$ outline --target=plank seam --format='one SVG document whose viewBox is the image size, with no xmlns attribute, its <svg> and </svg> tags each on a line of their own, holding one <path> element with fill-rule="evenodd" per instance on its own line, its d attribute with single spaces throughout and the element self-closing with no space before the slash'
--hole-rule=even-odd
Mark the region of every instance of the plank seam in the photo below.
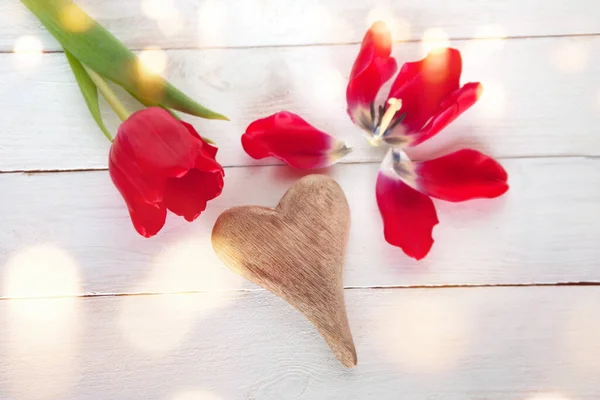
<svg viewBox="0 0 600 400">
<path fill-rule="evenodd" d="M 108 167 L 97 167 L 99 168 L 63 169 L 34 169 L 30 170 L 24 169 L 20 169 L 0 171 L 0 174 L 23 174 L 30 175 L 79 172 L 87 172 L 108 171 Z M 531 156 L 515 156 L 493 157 L 497 160 L 528 159 L 591 159 L 593 160 L 600 159 L 600 155 L 533 155 Z M 276 167 L 285 167 L 287 164 L 279 163 L 275 163 L 271 164 L 261 164 L 239 165 L 223 165 L 224 169 L 245 168 Z M 352 161 L 348 162 L 340 162 L 334 165 L 354 165 L 363 164 L 367 165 L 380 164 L 382 161 Z M 318 173 L 322 170 L 316 169 L 318 170 L 312 170 L 313 173 Z M 422 161 L 419 159 L 414 159 L 414 161 Z"/>
<path fill-rule="evenodd" d="M 517 288 L 540 287 L 559 287 L 588 286 L 600 287 L 600 281 L 574 281 L 572 282 L 555 282 L 521 283 L 497 283 L 469 284 L 446 284 L 412 285 L 389 285 L 361 286 L 345 286 L 343 290 L 394 290 L 435 289 L 460 289 L 483 288 L 507 288 L 512 287 Z M 264 292 L 267 290 L 260 288 L 251 289 L 245 288 L 218 291 L 185 291 L 163 292 L 125 292 L 121 293 L 113 292 L 91 292 L 78 295 L 39 296 L 21 297 L 8 297 L 4 296 L 0 297 L 0 301 L 7 300 L 27 300 L 60 299 L 75 298 L 88 299 L 110 297 L 158 296 L 163 295 L 177 295 L 208 294 L 246 292 L 250 293 L 255 292 Z"/>
<path fill-rule="evenodd" d="M 348 42 L 311 43 L 288 44 L 266 45 L 232 46 L 224 47 L 215 46 L 199 47 L 188 46 L 180 47 L 161 47 L 162 50 L 169 51 L 214 50 L 225 50 L 230 49 L 234 50 L 280 48 L 292 48 L 337 46 L 358 45 L 362 41 L 352 41 Z M 536 35 L 508 36 L 501 38 L 508 40 L 548 39 L 549 38 L 566 38 L 595 37 L 600 36 L 600 32 L 595 33 L 554 34 L 548 35 Z M 496 38 L 491 37 L 487 38 L 483 37 L 457 37 L 448 39 L 451 41 L 484 41 Z M 413 38 L 415 39 L 399 40 L 392 41 L 394 44 L 407 43 L 418 43 L 422 41 L 422 38 Z M 65 51 L 58 50 L 46 50 L 42 52 L 45 54 L 61 54 Z M 13 54 L 15 50 L 0 49 L 0 54 Z M 144 48 L 131 47 L 130 50 L 135 51 L 142 51 Z"/>
</svg>

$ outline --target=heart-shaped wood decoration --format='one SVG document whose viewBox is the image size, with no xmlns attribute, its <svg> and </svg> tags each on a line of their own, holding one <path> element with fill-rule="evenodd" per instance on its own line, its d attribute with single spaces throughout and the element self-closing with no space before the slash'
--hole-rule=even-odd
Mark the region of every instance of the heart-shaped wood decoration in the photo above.
<svg viewBox="0 0 600 400">
<path fill-rule="evenodd" d="M 332 178 L 322 175 L 309 175 L 296 182 L 285 194 L 275 209 L 257 206 L 246 206 L 231 208 L 220 215 L 212 231 L 212 243 L 218 257 L 235 272 L 274 293 L 305 314 L 318 330 L 340 362 L 347 367 L 356 366 L 357 357 L 346 314 L 342 281 L 345 248 L 347 244 L 350 222 L 350 210 L 342 188 Z"/>
</svg>

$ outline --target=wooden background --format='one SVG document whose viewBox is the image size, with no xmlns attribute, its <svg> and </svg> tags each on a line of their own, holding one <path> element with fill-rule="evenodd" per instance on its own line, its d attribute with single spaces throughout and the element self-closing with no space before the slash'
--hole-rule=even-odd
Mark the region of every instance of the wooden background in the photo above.
<svg viewBox="0 0 600 400">
<path fill-rule="evenodd" d="M 196 99 L 231 118 L 231 123 L 189 118 L 198 130 L 221 146 L 219 161 L 226 166 L 225 191 L 193 225 L 172 217 L 158 237 L 146 240 L 134 233 L 124 205 L 106 172 L 108 143 L 90 117 L 61 49 L 17 0 L 0 1 L 0 365 L 0 400 L 90 399 L 197 400 L 270 399 L 551 400 L 598 400 L 600 394 L 600 150 L 600 2 L 593 0 L 301 0 L 80 0 L 81 6 L 170 79 Z M 440 224 L 434 230 L 435 245 L 427 259 L 417 263 L 384 242 L 374 194 L 375 179 L 382 152 L 369 146 L 345 114 L 345 83 L 365 30 L 376 18 L 386 20 L 395 35 L 394 54 L 401 63 L 421 57 L 427 48 L 448 42 L 464 52 L 464 80 L 481 80 L 486 90 L 480 102 L 435 139 L 410 152 L 414 158 L 427 158 L 467 145 L 497 157 L 509 172 L 511 190 L 501 199 L 453 204 L 437 201 Z M 308 321 L 280 299 L 239 278 L 223 266 L 210 248 L 210 230 L 219 213 L 232 206 L 246 204 L 274 206 L 288 187 L 302 175 L 271 160 L 256 162 L 244 154 L 238 139 L 250 121 L 282 109 L 298 113 L 318 127 L 347 141 L 355 151 L 328 171 L 346 191 L 353 219 L 344 280 L 348 313 L 360 364 L 350 371 L 340 366 Z M 118 122 L 104 106 L 106 122 L 114 130 Z"/>
</svg>

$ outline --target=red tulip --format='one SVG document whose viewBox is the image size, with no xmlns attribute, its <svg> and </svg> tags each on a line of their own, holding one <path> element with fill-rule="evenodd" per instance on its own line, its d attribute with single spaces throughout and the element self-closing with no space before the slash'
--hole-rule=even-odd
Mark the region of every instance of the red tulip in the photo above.
<svg viewBox="0 0 600 400">
<path fill-rule="evenodd" d="M 482 92 L 481 84 L 477 82 L 460 85 L 462 62 L 459 51 L 451 48 L 434 50 L 421 61 L 405 63 L 393 82 L 385 104 L 375 104 L 378 94 L 383 85 L 393 77 L 397 69 L 396 60 L 391 56 L 392 36 L 384 23 L 376 21 L 367 32 L 351 70 L 346 93 L 347 111 L 352 121 L 365 132 L 370 143 L 377 146 L 382 145 L 391 147 L 379 173 L 376 188 L 376 198 L 384 223 L 384 236 L 388 242 L 403 249 L 412 258 L 421 259 L 428 253 L 433 243 L 432 230 L 438 221 L 432 197 L 454 202 L 478 198 L 498 197 L 508 190 L 507 175 L 502 166 L 489 157 L 475 150 L 465 149 L 430 161 L 412 162 L 401 149 L 419 144 L 435 135 L 475 103 Z M 295 167 L 310 168 L 328 165 L 339 160 L 346 152 L 345 147 L 328 135 L 315 129 L 298 116 L 287 112 L 283 112 L 252 123 L 242 137 L 243 146 L 247 153 L 256 158 L 275 157 Z"/>
<path fill-rule="evenodd" d="M 335 163 L 351 150 L 342 142 L 317 129 L 298 116 L 289 112 L 283 111 L 256 121 L 249 125 L 241 139 L 244 150 L 253 158 L 260 159 L 272 156 L 297 168 L 322 168 Z"/>
<path fill-rule="evenodd" d="M 217 149 L 203 140 L 191 125 L 176 119 L 166 110 L 156 107 L 151 107 L 135 113 L 122 123 L 110 150 L 109 161 L 109 172 L 112 180 L 127 204 L 132 222 L 138 233 L 145 237 L 152 237 L 164 226 L 167 209 L 189 221 L 193 221 L 205 208 L 208 201 L 218 196 L 222 192 L 224 171 L 215 158 Z"/>
</svg>

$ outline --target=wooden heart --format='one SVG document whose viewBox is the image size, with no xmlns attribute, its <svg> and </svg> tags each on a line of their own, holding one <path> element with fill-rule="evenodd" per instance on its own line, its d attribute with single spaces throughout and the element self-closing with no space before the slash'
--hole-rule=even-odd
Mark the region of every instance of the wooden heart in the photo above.
<svg viewBox="0 0 600 400">
<path fill-rule="evenodd" d="M 212 231 L 212 243 L 217 255 L 226 265 L 237 273 L 281 297 L 304 314 L 316 327 L 340 362 L 348 368 L 357 364 L 357 357 L 345 310 L 342 275 L 345 249 L 347 244 L 350 222 L 350 211 L 344 192 L 332 178 L 322 175 L 310 175 L 296 182 L 285 194 L 275 209 L 256 206 L 235 207 L 225 211 L 218 219 Z"/>
</svg>

